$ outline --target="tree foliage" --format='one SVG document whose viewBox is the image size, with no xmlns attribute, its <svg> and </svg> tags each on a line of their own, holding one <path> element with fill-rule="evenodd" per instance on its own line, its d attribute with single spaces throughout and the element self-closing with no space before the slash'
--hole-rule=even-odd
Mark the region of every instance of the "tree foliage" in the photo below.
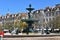
<svg viewBox="0 0 60 40">
<path fill-rule="evenodd" d="M 0 24 L 0 31 L 2 31 L 2 24 Z"/>
<path fill-rule="evenodd" d="M 1 26 L 5 29 L 9 29 L 12 28 L 12 24 L 14 24 L 10 22 L 9 23 L 5 23 Z"/>
<path fill-rule="evenodd" d="M 4 23 L 2 26 L 0 24 L 0 28 L 1 30 L 3 25 L 4 30 L 5 29 L 11 29 L 12 27 L 17 28 L 21 29 L 20 30 L 25 28 L 29 25 L 25 22 L 20 21 L 22 20 L 18 20 L 16 19 L 15 21 L 7 23 Z"/>
<path fill-rule="evenodd" d="M 14 25 L 14 27 L 18 27 L 19 29 L 23 29 L 27 27 L 29 25 L 25 22 L 19 21 L 20 20 L 15 20 Z"/>
<path fill-rule="evenodd" d="M 29 25 L 25 22 L 20 21 L 20 28 L 23 29 L 27 27 Z"/>
</svg>

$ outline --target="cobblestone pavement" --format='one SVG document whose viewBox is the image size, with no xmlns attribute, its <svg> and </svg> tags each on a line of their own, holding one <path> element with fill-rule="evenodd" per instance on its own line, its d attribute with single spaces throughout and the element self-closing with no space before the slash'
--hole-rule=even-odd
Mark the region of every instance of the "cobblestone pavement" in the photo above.
<svg viewBox="0 0 60 40">
<path fill-rule="evenodd" d="M 60 40 L 60 36 L 55 36 L 53 37 L 24 37 L 12 38 L 3 38 L 3 40 Z"/>
</svg>

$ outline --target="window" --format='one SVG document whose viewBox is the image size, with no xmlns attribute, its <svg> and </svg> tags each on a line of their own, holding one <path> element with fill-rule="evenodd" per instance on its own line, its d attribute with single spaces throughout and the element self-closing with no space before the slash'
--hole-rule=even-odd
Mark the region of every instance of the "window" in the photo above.
<svg viewBox="0 0 60 40">
<path fill-rule="evenodd" d="M 51 21 L 51 18 L 49 18 L 49 21 Z"/>
<path fill-rule="evenodd" d="M 53 19 L 54 21 L 54 18 Z"/>
<path fill-rule="evenodd" d="M 59 12 L 56 12 L 56 15 L 59 15 Z"/>
<path fill-rule="evenodd" d="M 46 18 L 46 21 L 48 21 L 48 18 Z"/>
<path fill-rule="evenodd" d="M 56 14 L 57 15 L 58 15 L 57 11 Z"/>
<path fill-rule="evenodd" d="M 48 16 L 48 13 L 46 13 L 46 16 Z"/>
<path fill-rule="evenodd" d="M 52 13 L 52 16 L 54 16 L 54 13 Z"/>
<path fill-rule="evenodd" d="M 45 19 L 43 19 L 43 22 L 45 22 Z"/>
<path fill-rule="evenodd" d="M 51 16 L 51 13 L 49 13 L 49 16 Z"/>
</svg>

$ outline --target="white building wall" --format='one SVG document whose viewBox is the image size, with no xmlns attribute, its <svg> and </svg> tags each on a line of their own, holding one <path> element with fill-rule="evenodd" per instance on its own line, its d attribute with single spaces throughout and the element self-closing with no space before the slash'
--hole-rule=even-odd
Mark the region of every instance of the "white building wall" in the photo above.
<svg viewBox="0 0 60 40">
<path fill-rule="evenodd" d="M 47 24 L 42 25 L 46 28 L 48 26 L 50 29 L 52 26 L 52 24 L 48 24 L 49 22 L 53 20 L 59 15 L 60 15 L 60 12 L 58 8 L 57 11 L 50 11 L 52 12 L 48 11 L 44 12 L 44 10 L 43 13 L 45 13 L 46 16 L 41 17 L 42 15 L 40 14 L 42 13 L 37 11 L 34 15 L 34 17 L 40 21 L 39 26 L 40 28 L 41 26 L 41 21 L 43 18 L 43 22 Z"/>
</svg>

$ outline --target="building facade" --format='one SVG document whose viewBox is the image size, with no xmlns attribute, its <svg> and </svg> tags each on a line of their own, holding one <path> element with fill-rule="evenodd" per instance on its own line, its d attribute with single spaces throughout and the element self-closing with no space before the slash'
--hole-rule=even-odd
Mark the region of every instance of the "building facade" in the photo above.
<svg viewBox="0 0 60 40">
<path fill-rule="evenodd" d="M 4 16 L 0 16 L 0 21 L 1 27 L 3 25 L 4 27 L 4 23 L 5 24 L 9 25 L 13 23 L 17 20 L 20 21 L 22 19 L 28 19 L 28 17 L 27 13 L 23 13 L 11 14 L 8 13 Z"/>
<path fill-rule="evenodd" d="M 47 7 L 44 9 L 42 9 L 34 11 L 33 16 L 34 18 L 39 20 L 39 21 L 36 25 L 36 26 L 37 29 L 41 28 L 42 25 L 45 29 L 47 27 L 52 28 L 53 26 L 50 22 L 50 21 L 55 20 L 56 17 L 60 15 L 60 4 L 58 4 L 54 7 Z"/>
</svg>

